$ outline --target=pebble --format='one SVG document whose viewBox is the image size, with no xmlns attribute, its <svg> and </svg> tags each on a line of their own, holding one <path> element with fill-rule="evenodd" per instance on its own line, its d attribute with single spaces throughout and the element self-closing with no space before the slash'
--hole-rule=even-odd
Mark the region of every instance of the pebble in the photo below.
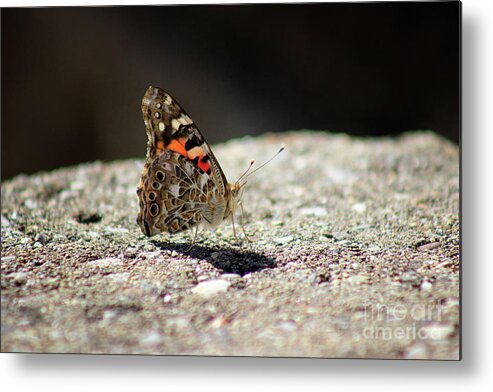
<svg viewBox="0 0 493 392">
<path fill-rule="evenodd" d="M 35 238 L 35 240 L 43 245 L 45 245 L 50 239 L 46 234 L 42 233 L 38 233 Z"/>
<path fill-rule="evenodd" d="M 363 284 L 368 282 L 369 280 L 369 279 L 368 275 L 364 274 L 359 274 L 361 275 L 355 275 L 351 276 L 347 279 L 350 284 L 355 285 Z"/>
<path fill-rule="evenodd" d="M 412 346 L 404 353 L 404 357 L 407 359 L 426 359 L 428 358 L 427 353 L 426 346 L 422 344 L 416 344 Z"/>
<path fill-rule="evenodd" d="M 195 286 L 191 291 L 195 294 L 207 299 L 212 297 L 218 294 L 226 291 L 231 284 L 231 283 L 223 279 L 218 279 L 216 280 L 204 281 Z"/>
<path fill-rule="evenodd" d="M 71 199 L 78 198 L 80 194 L 78 191 L 70 190 L 63 190 L 59 195 L 60 200 L 63 202 L 69 199 Z"/>
<path fill-rule="evenodd" d="M 117 273 L 105 276 L 105 278 L 106 278 L 113 281 L 117 283 L 123 283 L 127 281 L 130 274 L 129 272 L 124 272 L 122 273 Z"/>
<path fill-rule="evenodd" d="M 324 228 L 320 231 L 320 235 L 324 237 L 329 238 L 329 239 L 334 238 L 334 236 L 332 232 L 327 228 Z"/>
<path fill-rule="evenodd" d="M 171 253 L 171 257 L 177 257 L 178 255 L 178 254 L 174 249 Z"/>
<path fill-rule="evenodd" d="M 0 220 L 2 229 L 3 228 L 7 228 L 11 226 L 10 221 L 3 215 L 1 215 L 1 219 Z"/>
<path fill-rule="evenodd" d="M 431 250 L 440 247 L 441 243 L 439 242 L 432 242 L 434 243 L 430 243 L 422 245 L 418 247 L 418 250 L 422 251 L 427 250 Z"/>
<path fill-rule="evenodd" d="M 212 259 L 216 260 L 217 261 L 220 256 L 220 252 L 212 252 L 211 255 Z"/>
<path fill-rule="evenodd" d="M 117 312 L 114 310 L 110 309 L 103 311 L 103 319 L 105 320 L 109 320 L 115 318 L 117 316 Z"/>
<path fill-rule="evenodd" d="M 59 243 L 60 243 L 66 240 L 66 236 L 62 234 L 55 234 L 53 237 L 53 241 Z"/>
<path fill-rule="evenodd" d="M 406 193 L 394 193 L 393 195 L 395 199 L 400 201 L 403 200 L 407 200 L 411 198 L 410 194 Z"/>
<path fill-rule="evenodd" d="M 190 259 L 185 261 L 185 265 L 193 267 L 196 267 L 198 265 L 198 261 L 194 259 Z"/>
<path fill-rule="evenodd" d="M 14 256 L 3 256 L 2 258 L 1 256 L 1 261 L 7 263 L 8 263 L 15 260 L 17 258 Z"/>
<path fill-rule="evenodd" d="M 130 258 L 136 258 L 138 253 L 138 250 L 136 248 L 130 247 L 126 249 L 124 253 L 124 256 Z"/>
<path fill-rule="evenodd" d="M 111 227 L 107 227 L 106 229 L 105 227 L 105 232 L 110 233 L 124 234 L 129 232 L 130 231 L 126 228 Z"/>
<path fill-rule="evenodd" d="M 421 283 L 420 288 L 423 291 L 427 291 L 431 289 L 432 288 L 432 284 L 429 281 L 425 280 Z"/>
<path fill-rule="evenodd" d="M 152 252 L 144 251 L 146 252 L 142 252 L 137 256 L 140 258 L 146 259 L 149 260 L 153 260 L 157 258 L 161 255 L 161 253 L 160 251 L 156 251 Z"/>
<path fill-rule="evenodd" d="M 157 286 L 153 282 L 147 281 L 142 281 L 140 285 L 141 289 L 144 291 L 152 291 L 157 290 Z"/>
<path fill-rule="evenodd" d="M 366 212 L 367 208 L 366 204 L 364 203 L 356 203 L 351 206 L 352 210 L 360 214 Z"/>
<path fill-rule="evenodd" d="M 19 273 L 15 273 L 11 274 L 12 279 L 15 284 L 19 286 L 24 285 L 27 281 L 28 277 L 27 273 L 17 272 Z"/>
<path fill-rule="evenodd" d="M 163 302 L 165 303 L 169 303 L 170 302 L 172 298 L 170 294 L 166 294 L 163 298 Z"/>
<path fill-rule="evenodd" d="M 24 203 L 25 206 L 30 209 L 36 209 L 38 208 L 38 204 L 36 200 L 30 199 L 26 199 Z"/>
<path fill-rule="evenodd" d="M 57 330 L 51 330 L 49 333 L 50 338 L 54 340 L 58 340 L 58 339 L 62 338 L 63 334 L 61 331 Z"/>
<path fill-rule="evenodd" d="M 98 232 L 94 231 L 88 231 L 87 234 L 88 237 L 92 239 L 99 239 L 101 236 L 102 235 Z"/>
<path fill-rule="evenodd" d="M 451 260 L 447 260 L 443 262 L 442 262 L 437 265 L 436 264 L 436 268 L 442 268 L 450 265 L 454 262 Z"/>
<path fill-rule="evenodd" d="M 242 278 L 241 277 L 241 275 L 233 273 L 224 273 L 226 274 L 222 274 L 221 277 L 223 279 L 228 279 L 233 280 Z"/>
<path fill-rule="evenodd" d="M 186 331 L 188 327 L 189 329 L 190 324 L 188 320 L 184 318 L 175 318 L 177 319 L 172 319 L 166 322 L 169 327 L 173 327 L 177 329 L 178 330 L 184 330 Z"/>
<path fill-rule="evenodd" d="M 297 328 L 295 322 L 291 321 L 283 321 L 278 324 L 279 328 L 287 332 L 294 332 Z"/>
<path fill-rule="evenodd" d="M 105 258 L 90 261 L 86 264 L 93 265 L 100 267 L 106 267 L 122 265 L 123 264 L 121 260 L 117 258 L 109 257 L 111 258 Z"/>
<path fill-rule="evenodd" d="M 77 181 L 72 181 L 70 184 L 70 188 L 73 190 L 85 190 L 86 186 L 86 184 L 84 180 L 79 180 Z"/>
<path fill-rule="evenodd" d="M 327 210 L 323 207 L 319 206 L 314 206 L 310 207 L 305 207 L 300 209 L 300 213 L 303 215 L 308 216 L 323 217 L 327 215 L 328 214 Z"/>
<path fill-rule="evenodd" d="M 294 237 L 292 236 L 284 236 L 286 237 L 281 237 L 276 240 L 276 243 L 279 245 L 283 245 L 293 241 Z"/>
<path fill-rule="evenodd" d="M 162 342 L 162 336 L 157 332 L 152 332 L 148 334 L 139 339 L 140 344 L 141 344 L 145 346 L 153 346 Z"/>
<path fill-rule="evenodd" d="M 418 274 L 416 272 L 412 271 L 405 271 L 400 277 L 400 281 L 404 283 L 416 283 L 420 278 Z"/>
</svg>

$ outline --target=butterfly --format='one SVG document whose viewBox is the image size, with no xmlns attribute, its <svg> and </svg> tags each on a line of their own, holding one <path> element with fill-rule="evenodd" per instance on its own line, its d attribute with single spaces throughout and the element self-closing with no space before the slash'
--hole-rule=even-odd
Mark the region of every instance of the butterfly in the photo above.
<svg viewBox="0 0 493 392">
<path fill-rule="evenodd" d="M 215 228 L 224 220 L 230 218 L 233 225 L 233 235 L 237 239 L 234 223 L 235 210 L 240 203 L 244 183 L 240 183 L 241 177 L 234 183 L 229 183 L 211 149 L 192 120 L 175 99 L 161 88 L 149 86 L 142 100 L 142 112 L 148 138 L 146 159 L 137 191 L 139 203 L 139 212 L 137 222 L 144 234 L 149 237 L 162 233 L 175 234 L 203 224 L 206 227 Z"/>
</svg>

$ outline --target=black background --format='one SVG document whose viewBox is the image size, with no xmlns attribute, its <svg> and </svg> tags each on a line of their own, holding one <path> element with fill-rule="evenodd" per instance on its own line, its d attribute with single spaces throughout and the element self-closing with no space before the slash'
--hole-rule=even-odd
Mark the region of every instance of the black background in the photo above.
<svg viewBox="0 0 493 392">
<path fill-rule="evenodd" d="M 235 137 L 296 129 L 320 129 L 366 136 L 376 136 L 418 129 L 431 129 L 455 142 L 459 141 L 460 117 L 460 2 L 447 2 L 302 4 L 55 8 L 2 9 L 2 179 L 94 159 L 110 160 L 131 157 L 145 157 L 146 137 L 140 109 L 142 96 L 149 85 L 159 86 L 171 93 L 192 117 L 211 144 Z"/>
</svg>

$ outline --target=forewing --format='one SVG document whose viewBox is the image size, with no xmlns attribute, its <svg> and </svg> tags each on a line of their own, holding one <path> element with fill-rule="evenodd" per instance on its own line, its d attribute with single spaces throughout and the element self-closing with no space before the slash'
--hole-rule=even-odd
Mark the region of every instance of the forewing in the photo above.
<svg viewBox="0 0 493 392">
<path fill-rule="evenodd" d="M 149 236 L 164 232 L 175 233 L 185 230 L 206 220 L 210 223 L 222 219 L 229 190 L 226 179 L 209 146 L 191 119 L 174 99 L 162 89 L 150 86 L 142 100 L 142 111 L 148 137 L 147 156 L 138 190 L 140 210 L 137 220 L 143 232 Z"/>
</svg>

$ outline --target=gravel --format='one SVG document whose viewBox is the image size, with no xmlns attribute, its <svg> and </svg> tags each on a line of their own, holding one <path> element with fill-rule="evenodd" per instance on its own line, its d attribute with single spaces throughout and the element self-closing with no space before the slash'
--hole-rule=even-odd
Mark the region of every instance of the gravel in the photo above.
<svg viewBox="0 0 493 392">
<path fill-rule="evenodd" d="M 200 231 L 197 243 L 189 250 L 193 232 L 145 238 L 135 223 L 138 205 L 135 193 L 143 163 L 143 159 L 87 163 L 29 176 L 21 175 L 2 183 L 2 233 L 1 283 L 2 331 L 1 350 L 15 352 L 56 352 L 320 357 L 460 359 L 459 281 L 459 148 L 431 132 L 410 132 L 398 138 L 360 138 L 320 132 L 302 131 L 236 139 L 213 148 L 230 181 L 234 181 L 254 158 L 259 165 L 284 145 L 286 149 L 279 157 L 249 178 L 244 194 L 245 230 L 253 241 L 236 244 L 228 221 L 214 231 Z"/>
</svg>

